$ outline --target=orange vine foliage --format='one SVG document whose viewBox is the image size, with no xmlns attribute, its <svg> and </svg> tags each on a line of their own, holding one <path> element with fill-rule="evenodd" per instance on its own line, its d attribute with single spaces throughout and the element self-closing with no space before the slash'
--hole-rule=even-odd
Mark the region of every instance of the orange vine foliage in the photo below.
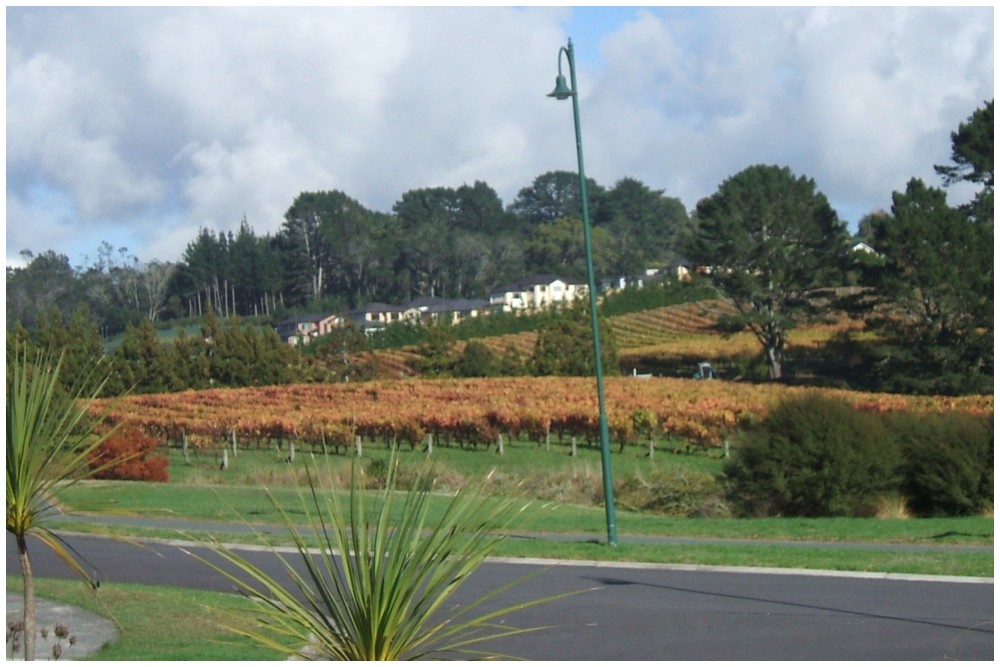
<svg viewBox="0 0 1000 667">
<path fill-rule="evenodd" d="M 126 422 L 162 438 L 179 439 L 181 432 L 200 440 L 223 440 L 234 435 L 244 440 L 288 439 L 340 447 L 350 445 L 356 437 L 391 440 L 416 446 L 432 433 L 437 441 L 465 444 L 494 444 L 499 435 L 542 440 L 550 436 L 576 436 L 593 442 L 598 439 L 598 408 L 595 384 L 592 378 L 544 377 L 424 380 L 409 379 L 349 384 L 308 384 L 260 388 L 216 389 L 154 395 L 138 395 L 94 405 L 95 413 L 111 409 L 111 420 Z M 781 400 L 813 391 L 838 396 L 865 411 L 963 411 L 993 414 L 993 396 L 978 396 L 955 398 L 898 396 L 837 390 L 680 379 L 619 377 L 605 380 L 608 427 L 617 444 L 629 444 L 651 436 L 672 436 L 707 447 L 719 446 L 736 428 L 759 419 Z"/>
</svg>

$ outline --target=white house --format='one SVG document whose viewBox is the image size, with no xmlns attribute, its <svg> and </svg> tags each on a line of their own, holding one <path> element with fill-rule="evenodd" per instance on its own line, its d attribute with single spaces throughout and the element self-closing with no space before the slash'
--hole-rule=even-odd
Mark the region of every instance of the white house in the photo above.
<svg viewBox="0 0 1000 667">
<path fill-rule="evenodd" d="M 494 289 L 489 293 L 489 303 L 492 308 L 507 312 L 519 310 L 543 308 L 556 304 L 570 302 L 587 294 L 587 285 L 562 276 L 550 274 L 537 274 Z"/>
</svg>

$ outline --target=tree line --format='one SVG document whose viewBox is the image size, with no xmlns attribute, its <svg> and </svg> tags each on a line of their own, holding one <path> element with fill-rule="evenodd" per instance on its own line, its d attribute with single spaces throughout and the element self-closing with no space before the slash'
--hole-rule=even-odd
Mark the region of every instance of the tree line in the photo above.
<svg viewBox="0 0 1000 667">
<path fill-rule="evenodd" d="M 813 180 L 778 165 L 754 165 L 727 179 L 688 216 L 680 202 L 633 179 L 624 179 L 608 190 L 592 183 L 595 267 L 600 275 L 626 274 L 685 255 L 702 269 L 712 288 L 735 304 L 737 312 L 721 325 L 755 333 L 771 379 L 784 378 L 787 335 L 796 326 L 837 309 L 865 319 L 875 338 L 836 340 L 828 355 L 856 388 L 912 393 L 984 393 L 993 385 L 993 105 L 989 101 L 952 132 L 952 164 L 934 166 L 946 186 L 968 182 L 978 189 L 969 204 L 949 206 L 945 191 L 912 178 L 904 192 L 893 192 L 891 211 L 872 213 L 859 222 L 859 233 L 875 252 L 851 252 L 847 229 Z M 20 335 L 54 326 L 57 319 L 70 329 L 90 323 L 104 336 L 126 328 L 130 337 L 150 331 L 156 318 L 224 318 L 234 325 L 201 335 L 177 363 L 215 363 L 229 330 L 242 331 L 241 318 L 263 316 L 271 322 L 289 309 L 343 310 L 368 301 L 405 302 L 418 295 L 471 298 L 484 296 L 490 288 L 531 272 L 585 274 L 577 182 L 572 172 L 542 174 L 507 207 L 484 182 L 458 188 L 426 188 L 405 193 L 389 215 L 370 211 L 341 192 L 302 193 L 294 200 L 278 233 L 259 237 L 244 220 L 236 234 L 216 234 L 202 229 L 179 262 L 142 265 L 124 249 L 103 245 L 93 266 L 73 270 L 65 257 L 50 252 L 31 257 L 26 267 L 7 271 L 8 327 L 19 326 Z M 449 358 L 439 347 L 428 346 L 428 373 L 483 366 L 482 360 Z M 239 384 L 239 372 L 196 372 L 185 387 L 207 381 Z M 267 336 L 261 341 L 243 340 L 232 348 L 259 355 L 281 341 Z M 847 284 L 855 286 L 846 297 L 828 288 Z M 300 368 L 291 375 L 301 380 L 311 377 Z M 258 363 L 252 355 L 233 365 Z M 344 355 L 343 342 L 329 353 Z M 577 348 L 560 342 L 552 350 Z"/>
<path fill-rule="evenodd" d="M 17 321 L 30 328 L 37 324 L 38 314 L 54 306 L 68 314 L 85 302 L 103 334 L 110 337 L 147 318 L 154 321 L 201 317 L 210 310 L 222 317 L 278 317 L 291 311 L 343 311 L 371 302 L 405 303 L 417 297 L 485 298 L 490 289 L 534 273 L 556 273 L 582 280 L 586 276 L 585 253 L 580 228 L 579 184 L 574 172 L 552 171 L 539 176 L 506 207 L 495 190 L 483 182 L 457 187 L 424 188 L 405 192 L 388 213 L 372 211 L 341 191 L 303 192 L 290 205 L 280 229 L 274 234 L 258 234 L 244 217 L 236 232 L 218 232 L 202 228 L 176 261 L 142 263 L 126 249 L 104 243 L 87 267 L 71 267 L 68 257 L 50 251 L 37 255 L 25 251 L 25 267 L 7 269 L 7 329 Z M 691 223 L 682 202 L 633 178 L 623 178 L 609 189 L 591 181 L 587 188 L 592 213 L 594 266 L 599 275 L 627 275 L 676 259 L 681 239 Z"/>
<path fill-rule="evenodd" d="M 836 308 L 866 319 L 869 330 L 879 335 L 874 343 L 843 340 L 837 362 L 844 368 L 854 365 L 854 376 L 870 388 L 909 393 L 989 393 L 993 385 L 993 101 L 976 111 L 952 133 L 952 164 L 934 166 L 946 186 L 967 182 L 977 188 L 970 203 L 950 207 L 944 189 L 929 186 L 920 179 L 911 178 L 904 192 L 893 192 L 891 212 L 873 212 L 860 221 L 859 230 L 873 252 L 848 252 L 848 230 L 811 179 L 793 174 L 786 166 L 754 165 L 724 181 L 716 193 L 699 202 L 693 215 L 694 232 L 683 246 L 694 260 L 710 269 L 708 279 L 739 311 L 726 322 L 733 330 L 750 330 L 759 339 L 771 379 L 781 379 L 788 332 L 801 322 L 820 318 Z M 858 288 L 842 299 L 820 290 L 853 281 Z"/>
</svg>

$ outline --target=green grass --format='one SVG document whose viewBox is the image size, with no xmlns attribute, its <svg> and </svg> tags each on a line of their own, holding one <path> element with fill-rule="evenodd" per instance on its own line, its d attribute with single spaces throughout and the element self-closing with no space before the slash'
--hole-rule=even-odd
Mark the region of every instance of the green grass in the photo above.
<svg viewBox="0 0 1000 667">
<path fill-rule="evenodd" d="M 659 516 L 618 509 L 616 515 L 619 532 L 631 535 L 770 540 L 888 543 L 992 545 L 993 541 L 993 519 L 978 517 L 932 518 L 926 519 L 806 518 L 683 518 Z M 99 513 L 111 517 L 118 515 L 169 518 L 184 518 L 237 523 L 278 524 L 280 519 L 260 487 L 245 485 L 193 485 L 98 481 L 80 483 L 60 493 L 60 498 L 67 509 Z M 602 534 L 605 530 L 604 508 L 578 506 L 553 502 L 536 501 L 518 531 L 525 533 Z M 294 517 L 297 494 L 290 488 L 274 488 L 272 492 Z M 441 511 L 448 499 L 443 495 L 432 505 L 431 512 Z"/>
<path fill-rule="evenodd" d="M 556 500 L 535 500 L 515 535 L 500 546 L 497 556 L 577 559 L 708 565 L 778 567 L 976 576 L 993 576 L 993 551 L 893 550 L 872 545 L 931 546 L 993 546 L 994 520 L 986 517 L 911 519 L 824 518 L 689 518 L 632 511 L 620 502 L 616 513 L 619 544 L 613 549 L 606 546 L 606 517 L 601 503 L 600 464 L 597 451 L 580 449 L 576 458 L 568 457 L 566 448 L 553 445 L 551 450 L 524 444 L 507 447 L 503 456 L 491 452 L 438 448 L 432 453 L 440 468 L 439 483 L 446 489 L 462 483 L 466 476 L 484 476 L 493 468 L 499 493 L 539 491 L 536 485 L 577 476 L 577 484 L 566 494 L 573 499 L 582 492 L 591 496 L 590 504 Z M 218 470 L 218 452 L 192 455 L 186 465 L 178 451 L 172 453 L 171 484 L 91 481 L 63 490 L 59 499 L 68 508 L 110 517 L 103 527 L 63 522 L 62 529 L 164 538 L 200 539 L 237 530 L 226 539 L 273 545 L 288 543 L 281 530 L 254 535 L 246 530 L 248 524 L 276 526 L 281 521 L 262 490 L 265 485 L 293 515 L 298 504 L 292 480 L 303 480 L 302 452 L 291 467 L 272 451 L 240 451 L 227 471 Z M 616 479 L 631 474 L 709 475 L 721 469 L 722 461 L 711 456 L 658 454 L 652 462 L 633 450 L 613 454 Z M 183 532 L 155 525 L 151 517 L 210 520 L 221 524 Z M 643 543 L 643 537 L 700 538 L 717 542 Z M 341 494 L 346 492 L 351 457 L 338 454 L 332 463 L 345 474 Z M 144 526 L 112 526 L 114 516 L 142 517 Z M 427 454 L 405 452 L 402 465 L 415 468 Z M 442 511 L 448 497 L 444 493 L 431 504 L 432 516 Z M 387 457 L 387 452 L 367 446 L 365 457 Z M 520 478 L 530 480 L 526 487 L 515 484 Z M 773 544 L 788 541 L 799 545 Z"/>
<path fill-rule="evenodd" d="M 207 661 L 230 660 L 279 660 L 282 655 L 236 636 L 221 626 L 234 609 L 252 609 L 248 601 L 235 595 L 168 587 L 128 584 L 107 584 L 95 592 L 81 582 L 52 579 L 36 579 L 38 597 L 68 603 L 110 619 L 119 627 L 119 638 L 85 659 L 103 661 L 188 660 Z M 8 592 L 19 592 L 23 590 L 20 576 L 7 576 Z"/>
</svg>

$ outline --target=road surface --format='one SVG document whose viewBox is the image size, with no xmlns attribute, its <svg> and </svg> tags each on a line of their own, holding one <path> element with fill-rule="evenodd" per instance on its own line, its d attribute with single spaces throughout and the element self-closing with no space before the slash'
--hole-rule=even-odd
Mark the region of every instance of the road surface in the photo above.
<svg viewBox="0 0 1000 667">
<path fill-rule="evenodd" d="M 557 564 L 503 561 L 486 563 L 458 594 L 463 602 L 528 572 L 545 570 L 527 584 L 504 594 L 495 604 L 502 605 L 568 591 L 585 592 L 513 614 L 506 622 L 521 626 L 555 625 L 545 631 L 505 640 L 498 651 L 535 660 L 878 660 L 993 659 L 993 582 L 889 577 L 676 568 L 649 565 Z M 186 552 L 191 546 L 155 541 L 143 548 L 103 538 L 75 535 L 68 538 L 107 586 L 129 582 L 232 591 L 230 583 Z M 32 557 L 37 576 L 72 577 L 68 569 L 36 542 Z M 273 569 L 277 561 L 267 549 L 252 549 L 247 552 L 254 561 Z M 20 574 L 16 551 L 8 534 L 7 574 Z"/>
</svg>

